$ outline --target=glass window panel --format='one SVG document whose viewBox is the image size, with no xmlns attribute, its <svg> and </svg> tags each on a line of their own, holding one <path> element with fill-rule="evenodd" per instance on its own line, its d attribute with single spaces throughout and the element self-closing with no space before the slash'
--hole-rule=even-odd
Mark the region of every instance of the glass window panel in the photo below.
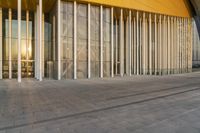
<svg viewBox="0 0 200 133">
<path fill-rule="evenodd" d="M 21 42 L 21 58 L 22 60 L 26 60 L 26 48 L 27 50 L 26 44 L 26 40 L 22 39 Z"/>
<path fill-rule="evenodd" d="M 11 50 L 12 61 L 13 60 L 17 60 L 18 58 L 18 39 L 12 39 Z"/>
<path fill-rule="evenodd" d="M 27 21 L 23 20 L 21 22 L 21 37 L 22 39 L 26 39 L 26 22 Z M 16 19 L 16 21 L 17 21 L 17 20 Z M 16 29 L 16 31 L 17 31 L 17 30 Z"/>
<path fill-rule="evenodd" d="M 12 20 L 12 38 L 18 38 L 18 21 L 16 20 Z"/>
<path fill-rule="evenodd" d="M 5 30 L 4 28 L 5 32 L 5 37 L 8 37 L 9 35 L 9 23 L 8 19 L 5 19 Z"/>
</svg>

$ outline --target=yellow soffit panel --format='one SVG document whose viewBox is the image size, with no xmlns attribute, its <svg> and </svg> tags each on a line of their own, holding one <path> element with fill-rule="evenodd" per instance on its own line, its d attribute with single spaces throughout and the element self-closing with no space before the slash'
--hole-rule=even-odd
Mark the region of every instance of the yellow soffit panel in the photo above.
<svg viewBox="0 0 200 133">
<path fill-rule="evenodd" d="M 155 13 L 169 15 L 173 16 L 186 17 L 191 17 L 191 15 L 188 3 L 187 4 L 187 0 L 77 0 L 77 2 L 80 1 L 85 2 L 89 2 L 93 3 L 106 5 L 111 6 L 124 8 L 133 9 L 141 11 L 143 11 Z"/>
</svg>

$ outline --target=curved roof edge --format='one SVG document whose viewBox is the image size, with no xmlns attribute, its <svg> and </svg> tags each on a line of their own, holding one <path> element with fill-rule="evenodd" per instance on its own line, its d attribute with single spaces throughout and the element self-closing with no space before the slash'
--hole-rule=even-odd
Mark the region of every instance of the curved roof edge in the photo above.
<svg viewBox="0 0 200 133">
<path fill-rule="evenodd" d="M 188 0 L 78 0 L 78 1 L 95 3 L 97 4 L 101 4 L 111 6 L 125 8 L 138 10 L 147 12 L 151 12 L 155 13 L 168 15 L 172 16 L 187 17 L 191 17 L 192 15 L 189 3 L 188 4 Z"/>
</svg>

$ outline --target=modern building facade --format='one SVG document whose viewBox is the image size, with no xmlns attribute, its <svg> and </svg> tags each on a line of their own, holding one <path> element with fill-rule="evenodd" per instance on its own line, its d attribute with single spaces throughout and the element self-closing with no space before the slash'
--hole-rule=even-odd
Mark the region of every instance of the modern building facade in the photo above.
<svg viewBox="0 0 200 133">
<path fill-rule="evenodd" d="M 142 1 L 130 0 L 112 0 L 108 1 L 104 0 L 0 0 L 0 79 L 17 79 L 20 83 L 22 78 L 35 78 L 41 81 L 45 78 L 56 79 L 67 79 L 97 78 L 121 76 L 128 75 L 163 75 L 190 72 L 192 69 L 192 43 L 193 35 L 192 20 L 189 8 L 185 0 L 178 0 L 174 1 L 168 0 L 146 0 Z"/>
</svg>

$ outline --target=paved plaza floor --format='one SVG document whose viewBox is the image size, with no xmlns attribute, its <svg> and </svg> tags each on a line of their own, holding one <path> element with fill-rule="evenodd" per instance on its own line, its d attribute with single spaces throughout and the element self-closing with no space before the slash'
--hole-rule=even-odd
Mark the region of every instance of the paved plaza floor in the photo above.
<svg viewBox="0 0 200 133">
<path fill-rule="evenodd" d="M 21 85 L 15 80 L 0 80 L 0 133 L 200 133 L 200 75 L 199 71 L 194 73 L 182 74 L 166 76 L 140 76 L 108 78 L 101 79 L 81 80 L 61 80 L 63 81 L 46 80 L 39 82 L 34 79 L 23 79 Z"/>
</svg>

